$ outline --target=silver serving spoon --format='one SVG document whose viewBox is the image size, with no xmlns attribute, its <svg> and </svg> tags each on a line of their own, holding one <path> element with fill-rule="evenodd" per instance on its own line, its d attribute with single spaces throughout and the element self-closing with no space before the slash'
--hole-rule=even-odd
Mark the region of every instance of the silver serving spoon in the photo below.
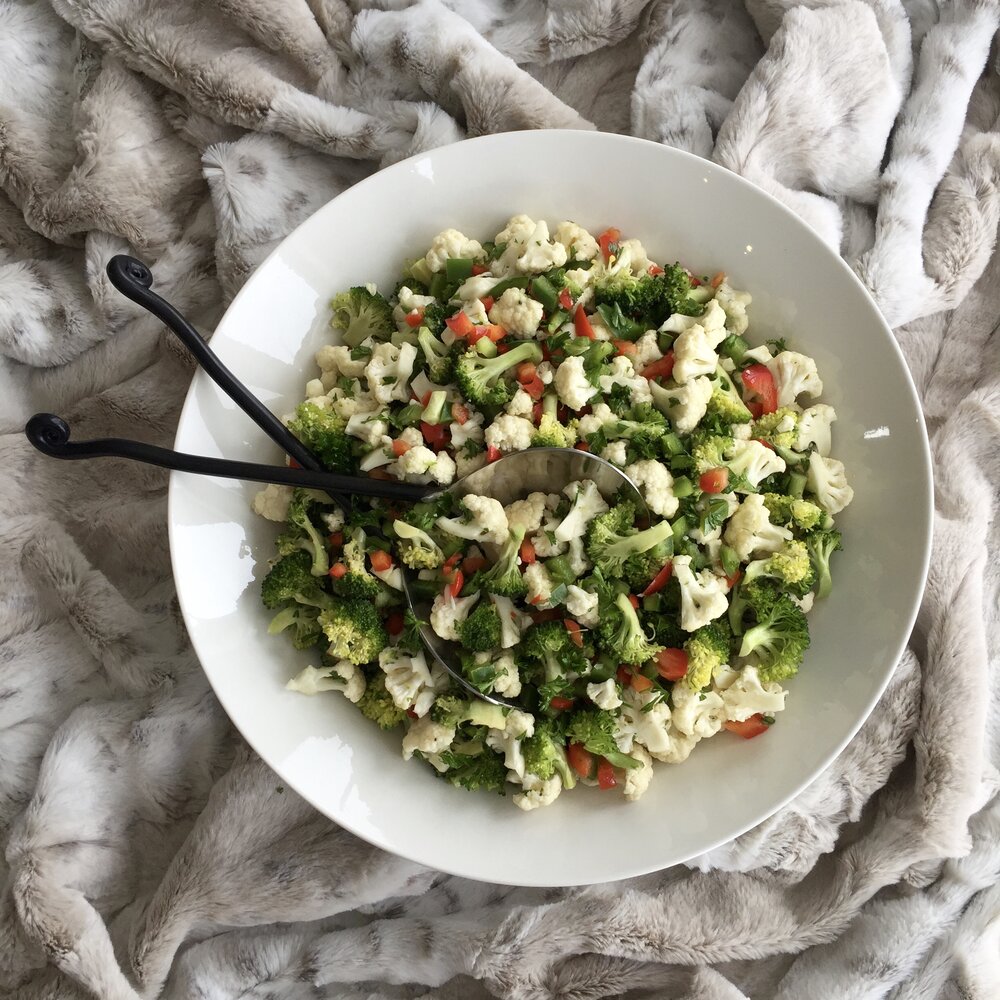
<svg viewBox="0 0 1000 1000">
<path fill-rule="evenodd" d="M 69 425 L 61 417 L 45 413 L 37 414 L 28 421 L 24 432 L 33 446 L 50 457 L 75 460 L 104 457 L 120 457 L 173 470 L 211 476 L 320 489 L 342 506 L 349 506 L 352 496 L 409 502 L 426 501 L 447 492 L 457 498 L 472 494 L 491 496 L 506 505 L 533 492 L 557 493 L 568 483 L 589 478 L 608 501 L 620 495 L 633 500 L 641 517 L 649 515 L 637 486 L 615 466 L 600 457 L 573 449 L 541 448 L 507 455 L 443 489 L 433 487 L 325 472 L 321 462 L 230 372 L 192 325 L 171 305 L 151 290 L 153 279 L 151 270 L 138 259 L 118 254 L 106 265 L 110 280 L 118 290 L 159 318 L 186 346 L 217 385 L 303 468 L 272 466 L 191 455 L 125 439 L 104 439 L 71 443 Z M 440 638 L 428 625 L 431 602 L 416 597 L 410 585 L 412 575 L 404 569 L 402 573 L 404 597 L 421 624 L 421 639 L 431 655 L 466 693 L 488 702 L 511 707 L 509 702 L 475 689 L 458 669 L 458 645 Z"/>
</svg>

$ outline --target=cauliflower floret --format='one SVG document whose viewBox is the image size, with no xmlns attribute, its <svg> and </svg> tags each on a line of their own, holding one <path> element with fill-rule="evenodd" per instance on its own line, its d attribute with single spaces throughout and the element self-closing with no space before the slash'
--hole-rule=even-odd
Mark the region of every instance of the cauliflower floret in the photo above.
<svg viewBox="0 0 1000 1000">
<path fill-rule="evenodd" d="M 718 365 L 718 356 L 715 349 L 726 337 L 726 330 L 706 330 L 701 324 L 695 324 L 677 336 L 673 346 L 675 361 L 673 369 L 673 379 L 678 383 L 683 384 L 695 377 L 714 373 Z"/>
<path fill-rule="evenodd" d="M 353 379 L 361 378 L 364 373 L 367 359 L 352 360 L 350 347 L 339 345 L 325 345 L 317 351 L 315 358 L 316 363 L 324 375 L 332 373 L 334 380 L 341 376 Z"/>
<path fill-rule="evenodd" d="M 756 713 L 771 715 L 783 709 L 786 692 L 776 683 L 761 684 L 757 670 L 753 665 L 746 665 L 738 677 L 722 693 L 726 721 L 744 721 Z"/>
<path fill-rule="evenodd" d="M 647 274 L 649 268 L 654 262 L 649 258 L 645 249 L 638 239 L 632 238 L 619 242 L 619 251 L 616 263 L 620 261 L 626 263 L 635 276 L 643 276 Z"/>
<path fill-rule="evenodd" d="M 338 386 L 330 390 L 327 397 L 331 408 L 341 417 L 346 420 L 358 413 L 374 413 L 382 408 L 363 387 L 360 381 L 355 380 L 348 392 Z"/>
<path fill-rule="evenodd" d="M 489 748 L 503 754 L 504 758 L 504 764 L 508 771 L 508 778 L 513 781 L 521 781 L 525 775 L 525 764 L 521 740 L 506 735 L 501 731 L 490 729 L 487 734 L 485 742 Z"/>
<path fill-rule="evenodd" d="M 496 694 L 511 698 L 516 697 L 520 694 L 522 686 L 518 669 L 513 658 L 510 654 L 503 654 L 494 661 L 493 665 L 497 672 L 493 684 L 493 689 Z"/>
<path fill-rule="evenodd" d="M 441 638 L 453 641 L 459 641 L 457 626 L 467 618 L 473 606 L 479 597 L 478 591 L 464 598 L 453 598 L 449 590 L 436 596 L 430 614 L 430 624 L 435 633 Z"/>
<path fill-rule="evenodd" d="M 562 361 L 556 369 L 554 383 L 560 401 L 573 410 L 579 410 L 585 407 L 594 396 L 598 393 L 598 389 L 588 381 L 585 371 L 583 358 L 579 356 L 571 356 Z"/>
<path fill-rule="evenodd" d="M 641 745 L 635 745 L 630 755 L 641 763 L 641 767 L 626 769 L 625 774 L 624 796 L 627 801 L 637 801 L 646 791 L 651 781 L 653 774 L 652 758 Z"/>
<path fill-rule="evenodd" d="M 544 310 L 542 303 L 528 296 L 523 289 L 512 287 L 505 290 L 489 311 L 489 320 L 493 323 L 501 326 L 514 336 L 528 338 L 533 337 L 542 317 Z"/>
<path fill-rule="evenodd" d="M 744 334 L 748 327 L 747 307 L 752 303 L 752 297 L 748 292 L 740 291 L 733 288 L 727 281 L 723 281 L 716 289 L 715 302 L 719 304 L 725 312 L 726 320 L 726 327 L 729 333 L 739 335 Z"/>
<path fill-rule="evenodd" d="M 815 597 L 814 593 L 810 591 L 800 598 L 793 595 L 789 595 L 790 599 L 805 613 L 808 613 L 813 607 Z"/>
<path fill-rule="evenodd" d="M 748 359 L 757 363 L 766 365 L 774 358 L 769 348 L 765 343 L 744 353 L 744 362 Z"/>
<path fill-rule="evenodd" d="M 508 246 L 513 243 L 523 244 L 534 233 L 536 226 L 535 221 L 525 214 L 520 214 L 510 217 L 504 229 L 497 233 L 494 240 L 495 244 L 503 244 Z"/>
<path fill-rule="evenodd" d="M 471 301 L 489 296 L 492 288 L 502 280 L 489 274 L 482 274 L 472 276 L 465 280 L 455 293 L 455 297 L 463 301 Z"/>
<path fill-rule="evenodd" d="M 402 751 L 404 759 L 408 760 L 412 758 L 414 752 L 419 751 L 425 755 L 436 754 L 440 753 L 449 747 L 455 738 L 455 729 L 433 721 L 430 715 L 425 715 L 411 723 L 402 741 Z"/>
<path fill-rule="evenodd" d="M 530 419 L 534 405 L 534 401 L 530 395 L 522 388 L 518 388 L 511 399 L 504 408 L 508 415 Z"/>
<path fill-rule="evenodd" d="M 837 419 L 835 409 L 828 404 L 819 403 L 809 407 L 800 414 L 797 429 L 797 433 L 794 447 L 798 451 L 806 451 L 810 445 L 815 445 L 815 449 L 822 456 L 828 456 L 831 448 L 832 440 L 832 423 Z"/>
<path fill-rule="evenodd" d="M 571 257 L 576 260 L 591 260 L 599 253 L 599 246 L 596 239 L 585 229 L 573 221 L 564 221 L 559 223 L 553 235 L 554 239 L 565 247 Z"/>
<path fill-rule="evenodd" d="M 455 478 L 457 468 L 455 462 L 446 451 L 436 452 L 422 445 L 409 449 L 394 462 L 390 470 L 398 478 L 408 482 L 426 484 L 434 482 L 444 485 L 451 483 Z"/>
<path fill-rule="evenodd" d="M 406 317 L 415 310 L 422 310 L 428 306 L 435 304 L 436 300 L 433 296 L 425 296 L 415 292 L 405 285 L 398 290 L 398 303 L 393 309 L 393 318 L 398 330 L 405 332 L 413 330 L 406 320 Z"/>
<path fill-rule="evenodd" d="M 735 424 L 730 426 L 730 435 L 735 440 L 741 440 L 745 441 L 751 439 L 753 434 L 753 424 L 749 423 Z"/>
<path fill-rule="evenodd" d="M 470 441 L 479 442 L 484 441 L 484 429 L 483 425 L 484 415 L 480 412 L 473 409 L 470 404 L 465 404 L 468 412 L 468 416 L 464 423 L 454 422 L 450 423 L 451 445 L 457 451 Z"/>
<path fill-rule="evenodd" d="M 531 618 L 526 614 L 516 609 L 511 598 L 499 595 L 488 595 L 497 611 L 500 619 L 501 631 L 501 640 L 500 645 L 502 649 L 510 649 L 517 645 L 520 640 L 522 631 L 531 623 Z M 501 689 L 496 688 L 499 694 Z"/>
<path fill-rule="evenodd" d="M 559 541 L 567 541 L 572 538 L 582 537 L 591 520 L 610 509 L 593 480 L 583 480 L 568 484 L 562 492 L 572 503 L 570 511 L 554 531 L 555 538 Z"/>
<path fill-rule="evenodd" d="M 586 556 L 585 551 L 584 539 L 581 537 L 569 539 L 567 556 L 570 569 L 578 579 L 585 575 L 592 565 Z"/>
<path fill-rule="evenodd" d="M 531 439 L 536 429 L 533 423 L 526 418 L 507 414 L 498 415 L 485 432 L 485 439 L 488 446 L 496 448 L 502 452 L 511 452 L 525 450 L 530 447 Z"/>
<path fill-rule="evenodd" d="M 637 692 L 630 688 L 623 690 L 623 701 L 616 739 L 622 752 L 634 752 L 637 746 L 643 746 L 652 757 L 670 762 L 680 762 L 689 755 L 699 737 L 685 736 L 674 727 L 671 720 L 671 711 L 666 701 L 651 691 Z"/>
<path fill-rule="evenodd" d="M 779 550 L 785 541 L 790 540 L 793 536 L 792 532 L 783 526 L 775 525 L 770 522 L 768 510 L 760 494 L 748 494 L 737 510 L 730 518 L 723 537 L 726 544 L 734 550 L 741 562 Z"/>
<path fill-rule="evenodd" d="M 581 437 L 586 437 L 597 432 L 604 424 L 618 419 L 607 404 L 600 402 L 594 405 L 591 412 L 579 418 L 578 425 L 578 431 Z"/>
<path fill-rule="evenodd" d="M 599 708 L 603 710 L 614 710 L 622 705 L 622 700 L 619 695 L 616 683 L 612 677 L 603 682 L 597 683 L 588 683 L 586 687 L 587 697 Z"/>
<path fill-rule="evenodd" d="M 263 489 L 257 492 L 253 498 L 251 506 L 254 513 L 269 520 L 277 522 L 283 522 L 287 520 L 289 506 L 293 491 L 292 487 L 270 484 Z"/>
<path fill-rule="evenodd" d="M 478 299 L 473 300 L 468 300 L 462 303 L 461 309 L 471 320 L 474 325 L 485 325 L 489 323 L 489 318 L 484 303 Z"/>
<path fill-rule="evenodd" d="M 417 355 L 417 349 L 414 345 L 405 343 L 398 347 L 390 343 L 379 343 L 373 349 L 372 355 L 365 369 L 365 374 L 370 392 L 376 401 L 384 405 L 393 400 L 404 401 L 409 399 L 409 382 Z"/>
<path fill-rule="evenodd" d="M 609 394 L 616 385 L 626 386 L 630 389 L 632 404 L 650 402 L 652 398 L 648 380 L 636 374 L 632 361 L 627 357 L 620 355 L 613 359 L 610 366 L 611 370 L 610 374 L 603 374 L 599 376 L 600 389 L 605 394 Z"/>
<path fill-rule="evenodd" d="M 688 316 L 677 313 L 673 314 L 659 327 L 659 331 L 679 334 L 696 326 L 701 326 L 705 331 L 714 332 L 724 330 L 726 322 L 726 314 L 719 304 L 713 299 L 708 302 L 702 314 L 698 316 Z"/>
<path fill-rule="evenodd" d="M 477 241 L 466 236 L 456 229 L 449 228 L 436 235 L 433 239 L 431 245 L 424 258 L 429 269 L 433 272 L 438 272 L 444 270 L 446 260 L 452 258 L 480 259 L 485 255 L 482 245 Z"/>
<path fill-rule="evenodd" d="M 305 389 L 305 395 L 307 399 L 310 399 L 325 395 L 326 390 L 320 378 L 313 378 L 306 382 Z"/>
<path fill-rule="evenodd" d="M 704 417 L 713 389 L 713 383 L 706 375 L 694 379 L 682 386 L 667 388 L 657 385 L 653 390 L 653 400 L 658 409 L 665 413 L 678 433 L 690 433 Z"/>
<path fill-rule="evenodd" d="M 507 517 L 502 505 L 494 498 L 471 494 L 462 498 L 462 505 L 471 517 L 468 521 L 452 518 L 440 517 L 436 523 L 438 528 L 452 535 L 474 541 L 492 542 L 499 545 L 504 543 L 508 538 L 509 528 Z"/>
<path fill-rule="evenodd" d="M 364 694 L 366 684 L 363 672 L 358 667 L 346 660 L 340 660 L 332 667 L 319 668 L 308 666 L 286 683 L 286 689 L 307 695 L 312 695 L 331 690 L 339 691 L 353 703 L 357 703 Z"/>
<path fill-rule="evenodd" d="M 633 359 L 634 366 L 639 372 L 648 365 L 662 358 L 663 355 L 659 348 L 657 331 L 648 329 L 635 343 L 636 352 Z"/>
<path fill-rule="evenodd" d="M 395 705 L 402 710 L 411 710 L 419 717 L 426 715 L 434 701 L 438 692 L 447 686 L 447 676 L 439 665 L 429 666 L 422 652 L 412 656 L 395 647 L 388 647 L 379 653 L 379 664 L 385 675 L 385 686 Z"/>
<path fill-rule="evenodd" d="M 540 492 L 535 492 L 530 494 L 524 499 L 513 502 L 505 508 L 507 515 L 509 527 L 511 531 L 523 528 L 526 535 L 538 530 L 546 513 L 546 495 Z"/>
<path fill-rule="evenodd" d="M 718 543 L 722 536 L 722 523 L 707 531 L 703 531 L 700 524 L 694 526 L 688 532 L 689 536 L 697 543 L 708 548 L 714 543 Z M 732 493 L 720 494 L 712 497 L 713 500 L 723 500 L 727 505 L 727 511 L 723 518 L 723 522 L 732 516 L 739 506 L 739 499 Z M 710 558 L 714 555 L 710 553 Z"/>
<path fill-rule="evenodd" d="M 514 795 L 513 800 L 514 804 L 524 811 L 528 811 L 551 804 L 560 795 L 562 788 L 562 781 L 558 774 L 553 774 L 550 778 L 543 780 L 529 772 L 524 775 L 522 787 L 523 791 Z"/>
<path fill-rule="evenodd" d="M 551 241 L 546 221 L 541 220 L 536 223 L 534 230 L 522 246 L 522 252 L 517 261 L 518 268 L 524 273 L 541 273 L 564 265 L 568 259 L 566 247 L 560 243 Z"/>
<path fill-rule="evenodd" d="M 732 472 L 745 476 L 752 488 L 756 488 L 761 481 L 771 475 L 785 471 L 786 463 L 778 454 L 757 440 L 735 440 L 726 453 L 726 464 Z M 736 492 L 747 493 L 747 487 L 737 485 Z"/>
<path fill-rule="evenodd" d="M 556 539 L 555 530 L 560 522 L 549 515 L 543 523 L 541 528 L 530 538 L 537 555 L 543 559 L 562 554 L 567 551 L 568 543 Z"/>
<path fill-rule="evenodd" d="M 388 423 L 376 416 L 374 412 L 357 412 L 349 418 L 345 429 L 347 434 L 359 439 L 370 448 L 378 446 L 382 438 L 388 434 Z"/>
<path fill-rule="evenodd" d="M 845 508 L 853 500 L 854 492 L 847 482 L 845 467 L 839 460 L 823 456 L 814 450 L 809 457 L 809 466 L 807 474 L 807 489 L 815 495 L 817 504 L 831 514 L 836 514 Z"/>
<path fill-rule="evenodd" d="M 623 471 L 639 488 L 647 505 L 652 512 L 666 518 L 672 518 L 677 511 L 679 502 L 673 493 L 673 478 L 669 470 L 660 462 L 653 459 L 645 459 L 626 466 Z"/>
<path fill-rule="evenodd" d="M 376 468 L 383 467 L 392 464 L 395 458 L 392 447 L 392 439 L 385 435 L 380 440 L 377 446 L 364 455 L 359 464 L 360 471 L 369 472 Z"/>
<path fill-rule="evenodd" d="M 331 534 L 340 531 L 344 527 L 345 521 L 345 515 L 343 509 L 336 507 L 331 511 L 321 514 L 321 519 L 326 528 L 327 533 Z"/>
<path fill-rule="evenodd" d="M 701 693 L 685 684 L 675 684 L 672 693 L 672 713 L 671 718 L 673 726 L 684 735 L 705 738 L 715 735 L 721 728 L 725 719 L 724 702 L 722 696 L 713 691 Z"/>
<path fill-rule="evenodd" d="M 696 574 L 690 569 L 691 557 L 686 555 L 673 557 L 673 575 L 678 581 L 681 591 L 681 629 L 692 633 L 728 611 L 727 587 L 725 579 L 714 575 L 710 570 L 704 569 Z"/>
<path fill-rule="evenodd" d="M 578 623 L 586 627 L 594 627 L 599 624 L 599 616 L 598 611 L 599 599 L 597 594 L 589 592 L 574 584 L 570 584 L 567 589 L 565 604 L 568 611 Z"/>
<path fill-rule="evenodd" d="M 551 362 L 543 361 L 536 366 L 536 373 L 540 381 L 545 385 L 550 385 L 553 381 L 555 372 Z"/>
<path fill-rule="evenodd" d="M 785 350 L 765 364 L 772 376 L 777 390 L 777 407 L 788 406 L 796 402 L 798 395 L 805 394 L 814 398 L 822 393 L 823 385 L 818 373 L 815 360 L 799 353 Z"/>
<path fill-rule="evenodd" d="M 627 450 L 627 441 L 623 439 L 608 444 L 600 453 L 600 457 L 622 469 L 628 463 Z"/>
<path fill-rule="evenodd" d="M 549 607 L 552 590 L 554 585 L 552 579 L 542 562 L 537 562 L 527 565 L 524 574 L 524 580 L 527 585 L 527 600 L 537 608 L 544 608 Z"/>
</svg>

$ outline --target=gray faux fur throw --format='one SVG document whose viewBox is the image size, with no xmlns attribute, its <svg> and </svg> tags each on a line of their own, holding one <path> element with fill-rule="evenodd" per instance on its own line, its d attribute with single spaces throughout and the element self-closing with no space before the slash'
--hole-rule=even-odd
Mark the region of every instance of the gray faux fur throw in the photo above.
<svg viewBox="0 0 1000 1000">
<path fill-rule="evenodd" d="M 0 994 L 21 1000 L 252 998 L 596 1000 L 603 997 L 808 1000 L 995 1000 L 1000 994 L 1000 630 L 998 624 L 1000 453 L 1000 256 L 993 255 L 1000 208 L 998 0 L 422 0 L 0 0 L 0 811 Z M 325 201 L 382 165 L 466 135 L 542 126 L 628 131 L 711 158 L 751 179 L 797 212 L 852 264 L 894 326 L 924 404 L 936 468 L 936 517 L 930 578 L 916 630 L 886 693 L 859 735 L 815 785 L 762 826 L 691 864 L 623 883 L 571 890 L 527 890 L 465 882 L 386 855 L 339 829 L 288 792 L 233 733 L 191 653 L 178 615 L 166 547 L 166 475 L 143 467 L 53 463 L 30 451 L 19 430 L 34 410 L 66 412 L 80 436 L 137 435 L 168 445 L 193 368 L 156 322 L 110 289 L 102 267 L 112 253 L 133 252 L 154 265 L 158 288 L 207 332 L 265 253 Z"/>
</svg>

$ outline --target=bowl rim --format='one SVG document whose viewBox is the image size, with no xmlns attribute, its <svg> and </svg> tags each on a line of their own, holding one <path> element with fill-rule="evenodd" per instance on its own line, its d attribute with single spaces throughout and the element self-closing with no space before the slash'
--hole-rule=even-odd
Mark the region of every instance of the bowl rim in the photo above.
<svg viewBox="0 0 1000 1000">
<path fill-rule="evenodd" d="M 620 864 L 617 873 L 597 879 L 555 883 L 565 887 L 615 882 L 682 865 L 732 842 L 777 814 L 825 773 L 865 724 L 888 686 L 907 647 L 923 598 L 929 570 L 935 508 L 932 456 L 922 405 L 910 368 L 894 334 L 872 296 L 851 266 L 800 216 L 766 190 L 716 162 L 678 148 L 631 135 L 580 129 L 537 129 L 480 135 L 417 153 L 375 171 L 325 202 L 282 238 L 249 275 L 216 324 L 213 335 L 221 329 L 242 299 L 252 294 L 256 280 L 314 218 L 336 200 L 374 183 L 385 183 L 395 173 L 404 174 L 414 162 L 429 156 L 450 156 L 457 147 L 501 145 L 533 140 L 536 136 L 571 135 L 583 141 L 655 148 L 664 156 L 696 163 L 711 176 L 720 177 L 766 202 L 822 248 L 832 266 L 840 269 L 868 302 L 900 365 L 907 394 L 917 416 L 919 459 L 923 467 L 923 495 L 920 499 L 926 511 L 919 579 L 899 640 L 890 648 L 892 667 L 887 669 L 854 722 L 823 760 L 801 779 L 790 784 L 788 791 L 750 822 L 741 823 L 735 831 L 703 845 L 700 850 L 668 864 Z M 215 695 L 233 726 L 263 763 L 304 800 L 332 822 L 374 846 L 403 859 L 459 877 L 501 885 L 543 887 L 554 885 L 544 879 L 515 881 L 493 876 L 488 879 L 459 865 L 440 867 L 392 842 L 344 819 L 331 817 L 314 798 L 294 780 L 276 769 L 257 745 L 257 741 L 237 723 L 224 692 L 219 690 L 203 664 L 203 650 L 190 621 L 195 617 L 177 583 L 177 543 L 175 509 L 185 474 L 170 472 L 167 509 L 169 553 L 178 601 L 193 652 Z M 200 366 L 195 369 L 179 415 L 174 440 L 175 449 L 194 403 L 198 388 L 210 381 Z"/>
</svg>

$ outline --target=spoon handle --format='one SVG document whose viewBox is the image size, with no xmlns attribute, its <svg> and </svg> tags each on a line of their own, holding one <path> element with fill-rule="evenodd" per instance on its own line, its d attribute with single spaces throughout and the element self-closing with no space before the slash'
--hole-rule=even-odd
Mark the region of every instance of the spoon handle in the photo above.
<svg viewBox="0 0 1000 1000">
<path fill-rule="evenodd" d="M 151 290 L 153 276 L 150 268 L 136 258 L 119 254 L 109 260 L 106 270 L 112 285 L 120 292 L 158 318 L 179 338 L 214 382 L 276 443 L 304 469 L 323 472 L 322 464 L 281 422 L 278 418 L 251 393 L 221 361 L 206 341 L 175 307 Z"/>
<path fill-rule="evenodd" d="M 30 419 L 25 428 L 25 434 L 33 446 L 49 457 L 72 460 L 112 457 L 123 458 L 172 470 L 210 476 L 317 489 L 332 493 L 416 503 L 437 490 L 433 487 L 343 475 L 328 472 L 243 462 L 187 454 L 131 440 L 111 438 L 70 443 L 70 427 L 61 417 L 41 412 Z"/>
</svg>

